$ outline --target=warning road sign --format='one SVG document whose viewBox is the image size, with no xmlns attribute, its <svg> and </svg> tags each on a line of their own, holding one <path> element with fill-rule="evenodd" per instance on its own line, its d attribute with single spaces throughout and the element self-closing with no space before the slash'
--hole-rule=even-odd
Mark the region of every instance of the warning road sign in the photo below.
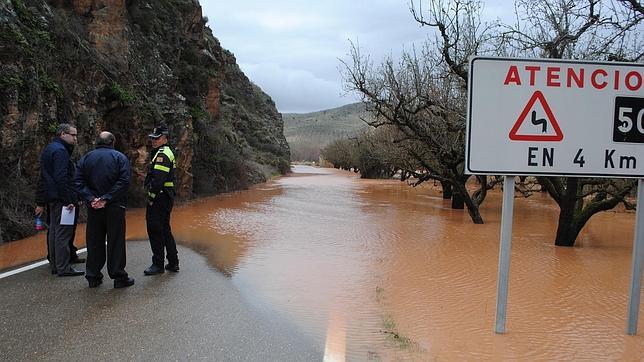
<svg viewBox="0 0 644 362">
<path fill-rule="evenodd" d="M 541 59 L 523 59 L 476 57 L 471 60 L 469 78 L 469 98 L 466 151 L 466 172 L 473 174 L 554 175 L 644 178 L 644 64 L 608 62 L 594 62 Z"/>
<path fill-rule="evenodd" d="M 562 141 L 563 135 L 554 115 L 543 95 L 540 91 L 536 91 L 530 99 L 522 112 L 516 122 L 509 134 L 509 139 L 517 141 Z M 522 127 L 524 121 L 529 118 L 531 127 Z M 545 119 L 537 115 L 545 115 Z"/>
</svg>

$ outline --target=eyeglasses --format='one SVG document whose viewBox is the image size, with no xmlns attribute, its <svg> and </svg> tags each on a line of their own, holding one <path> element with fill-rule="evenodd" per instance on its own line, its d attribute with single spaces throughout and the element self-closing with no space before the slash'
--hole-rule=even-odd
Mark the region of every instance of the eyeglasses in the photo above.
<svg viewBox="0 0 644 362">
<path fill-rule="evenodd" d="M 73 137 L 77 137 L 77 133 L 70 133 L 64 132 L 67 134 Z"/>
</svg>

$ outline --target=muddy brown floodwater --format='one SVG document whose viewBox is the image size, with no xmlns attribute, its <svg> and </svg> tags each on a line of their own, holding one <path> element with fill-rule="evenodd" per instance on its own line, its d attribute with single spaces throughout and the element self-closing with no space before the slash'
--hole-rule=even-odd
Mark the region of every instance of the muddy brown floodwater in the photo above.
<svg viewBox="0 0 644 362">
<path fill-rule="evenodd" d="M 611 212 L 596 215 L 584 229 L 573 249 L 553 246 L 558 209 L 544 194 L 516 199 L 506 329 L 505 336 L 493 333 L 495 312 L 501 193 L 491 193 L 481 209 L 486 225 L 473 225 L 465 211 L 452 210 L 437 190 L 430 187 L 413 188 L 399 182 L 359 180 L 354 173 L 296 165 L 294 174 L 242 192 L 203 199 L 175 208 L 172 222 L 176 239 L 206 256 L 213 267 L 226 274 L 252 305 L 275 318 L 285 319 L 324 348 L 325 360 L 638 360 L 644 359 L 644 313 L 640 306 L 639 335 L 625 335 L 635 214 Z M 35 255 L 43 241 L 41 236 L 0 246 L 0 263 L 6 266 L 23 254 Z M 128 214 L 128 240 L 146 239 L 143 210 L 131 210 Z"/>
</svg>

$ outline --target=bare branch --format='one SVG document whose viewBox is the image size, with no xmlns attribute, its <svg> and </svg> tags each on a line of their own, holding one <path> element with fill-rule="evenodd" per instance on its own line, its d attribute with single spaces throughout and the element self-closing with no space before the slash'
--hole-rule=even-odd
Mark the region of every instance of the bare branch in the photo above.
<svg viewBox="0 0 644 362">
<path fill-rule="evenodd" d="M 621 3 L 626 4 L 626 6 L 630 6 L 633 10 L 638 12 L 640 15 L 644 16 L 644 6 L 637 0 L 617 0 Z"/>
</svg>

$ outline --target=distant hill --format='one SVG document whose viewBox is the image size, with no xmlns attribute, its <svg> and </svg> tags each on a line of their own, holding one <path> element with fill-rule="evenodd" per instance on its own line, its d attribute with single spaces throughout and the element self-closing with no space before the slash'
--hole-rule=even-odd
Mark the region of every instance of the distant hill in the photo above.
<svg viewBox="0 0 644 362">
<path fill-rule="evenodd" d="M 284 129 L 284 134 L 291 150 L 291 160 L 296 161 L 318 161 L 320 149 L 336 139 L 354 136 L 370 127 L 360 119 L 370 117 L 362 103 L 354 103 L 336 108 L 316 112 L 300 114 L 296 113 L 283 113 Z"/>
</svg>

